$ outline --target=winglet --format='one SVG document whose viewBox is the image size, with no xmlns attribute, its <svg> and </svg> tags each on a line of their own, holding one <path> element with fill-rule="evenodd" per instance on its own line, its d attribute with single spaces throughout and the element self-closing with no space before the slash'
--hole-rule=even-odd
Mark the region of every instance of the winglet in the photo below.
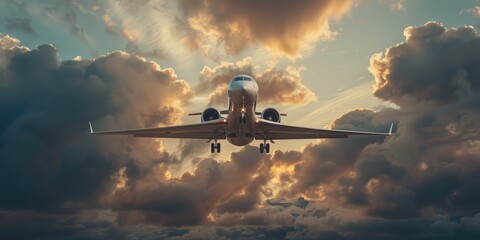
<svg viewBox="0 0 480 240">
<path fill-rule="evenodd" d="M 389 133 L 387 134 L 392 135 L 393 125 L 395 123 L 392 123 L 390 127 Z"/>
<path fill-rule="evenodd" d="M 93 130 L 92 126 L 90 121 L 89 120 L 90 133 L 93 134 L 94 133 Z"/>
</svg>

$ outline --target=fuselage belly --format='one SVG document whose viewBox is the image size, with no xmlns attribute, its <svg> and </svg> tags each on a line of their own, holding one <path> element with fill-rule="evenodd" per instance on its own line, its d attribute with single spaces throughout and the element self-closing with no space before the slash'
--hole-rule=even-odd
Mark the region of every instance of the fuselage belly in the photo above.
<svg viewBox="0 0 480 240">
<path fill-rule="evenodd" d="M 258 86 L 254 79 L 245 75 L 240 75 L 230 82 L 228 89 L 229 105 L 229 113 L 227 117 L 227 121 L 228 125 L 227 130 L 227 141 L 234 145 L 243 146 L 252 142 L 255 138 L 254 134 L 255 120 L 256 122 L 255 108 L 258 95 Z M 238 78 L 243 80 L 234 80 Z"/>
</svg>

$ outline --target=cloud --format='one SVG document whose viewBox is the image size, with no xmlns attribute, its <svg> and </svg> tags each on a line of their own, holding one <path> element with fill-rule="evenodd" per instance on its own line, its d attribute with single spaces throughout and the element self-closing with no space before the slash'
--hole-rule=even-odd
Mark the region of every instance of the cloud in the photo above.
<svg viewBox="0 0 480 240">
<path fill-rule="evenodd" d="M 312 198 L 319 198 L 323 194 L 319 188 L 323 185 L 336 180 L 339 176 L 352 168 L 361 152 L 366 146 L 383 140 L 383 138 L 374 137 L 372 138 L 355 138 L 347 141 L 343 140 L 328 140 L 320 143 L 307 145 L 302 152 L 302 162 L 295 165 L 294 173 L 291 175 L 297 179 L 291 191 L 295 193 L 301 192 Z M 355 110 L 344 115 L 335 121 L 332 126 L 333 128 L 355 130 L 384 131 L 388 128 L 388 122 L 382 119 L 373 112 L 369 110 Z"/>
<path fill-rule="evenodd" d="M 115 36 L 126 41 L 126 50 L 135 54 L 156 59 L 169 59 L 169 61 L 179 61 L 184 65 L 191 59 L 190 53 L 187 49 L 179 48 L 177 38 L 173 36 L 172 26 L 174 21 L 174 16 L 166 9 L 167 2 L 160 0 L 150 0 L 146 1 L 109 1 L 96 12 L 100 13 L 107 31 Z"/>
<path fill-rule="evenodd" d="M 29 18 L 5 18 L 5 24 L 7 29 L 10 30 L 18 30 L 31 34 L 35 34 L 35 32 L 33 29 L 31 25 L 31 19 Z"/>
<path fill-rule="evenodd" d="M 71 1 L 66 1 L 61 4 L 48 6 L 43 9 L 45 15 L 60 23 L 65 25 L 68 29 L 76 38 L 84 43 L 91 48 L 92 44 L 92 40 L 89 37 L 83 26 L 79 23 L 78 19 L 79 5 Z"/>
<path fill-rule="evenodd" d="M 472 10 L 472 14 L 475 16 L 473 17 L 480 18 L 480 6 L 475 6 Z"/>
<path fill-rule="evenodd" d="M 357 138 L 346 141 L 342 140 L 330 140 L 308 145 L 303 149 L 301 160 L 295 164 L 295 171 L 289 175 L 295 181 L 292 191 L 302 193 L 309 197 L 334 201 L 338 198 L 342 203 L 358 207 L 364 214 L 386 219 L 421 218 L 437 218 L 439 212 L 459 217 L 464 217 L 477 213 L 480 206 L 472 201 L 478 197 L 473 189 L 473 185 L 480 181 L 476 173 L 480 172 L 480 166 L 475 160 L 480 156 L 478 141 L 480 134 L 478 130 L 479 117 L 477 101 L 480 94 L 478 87 L 480 39 L 472 27 L 465 27 L 446 29 L 440 23 L 430 22 L 420 27 L 410 27 L 405 30 L 406 41 L 386 50 L 385 57 L 378 53 L 372 57 L 370 68 L 375 77 L 376 87 L 374 94 L 398 105 L 399 109 L 387 109 L 376 112 L 365 110 L 356 110 L 342 116 L 334 122 L 333 127 L 347 129 L 369 129 L 379 131 L 386 131 L 388 122 L 398 121 L 398 129 L 395 135 L 386 139 Z"/>
<path fill-rule="evenodd" d="M 316 96 L 308 87 L 303 84 L 301 75 L 300 73 L 302 69 L 289 66 L 283 69 L 273 66 L 261 71 L 256 70 L 251 64 L 251 58 L 246 58 L 235 63 L 223 62 L 214 68 L 204 67 L 201 72 L 200 78 L 200 82 L 196 88 L 198 92 L 203 93 L 215 88 L 215 91 L 209 95 L 209 105 L 226 105 L 227 93 L 228 84 L 233 76 L 240 74 L 247 74 L 253 76 L 257 82 L 261 90 L 259 95 L 258 102 L 262 104 L 275 104 L 298 105 L 302 105 L 316 100 Z"/>
<path fill-rule="evenodd" d="M 470 14 L 474 17 L 476 18 L 480 18 L 480 6 L 475 6 L 472 8 L 462 10 L 460 14 L 464 13 L 465 12 Z"/>
<path fill-rule="evenodd" d="M 179 178 L 171 178 L 165 175 L 167 170 L 163 165 L 157 165 L 154 169 L 136 177 L 128 178 L 128 187 L 104 199 L 104 204 L 119 212 L 119 222 L 125 224 L 152 223 L 166 225 L 188 225 L 207 224 L 212 221 L 216 214 L 232 212 L 245 212 L 254 209 L 259 202 L 264 186 L 268 181 L 271 162 L 267 157 L 259 153 L 256 147 L 247 146 L 238 152 L 232 153 L 229 161 L 221 162 L 211 159 L 204 159 L 200 161 L 193 173 L 186 172 Z"/>
<path fill-rule="evenodd" d="M 116 30 L 116 25 L 108 14 L 104 14 L 102 18 L 103 21 L 106 27 L 108 32 L 114 33 Z"/>
<path fill-rule="evenodd" d="M 390 5 L 390 8 L 393 10 L 400 11 L 404 11 L 406 10 L 405 1 L 403 0 L 399 0 L 395 2 Z"/>
<path fill-rule="evenodd" d="M 193 96 L 189 85 L 176 77 L 175 71 L 127 53 L 116 52 L 91 60 L 57 60 L 57 49 L 51 45 L 42 45 L 32 50 L 20 46 L 18 40 L 8 36 L 0 38 L 0 179 L 0 232 L 7 237 L 28 239 L 37 236 L 45 238 L 170 238 L 174 239 L 207 237 L 211 238 L 372 239 L 477 239 L 480 234 L 479 202 L 480 164 L 478 91 L 478 35 L 469 27 L 450 29 L 432 21 L 424 26 L 407 28 L 405 42 L 387 49 L 385 53 L 372 56 L 370 69 L 375 77 L 376 95 L 397 105 L 396 109 L 383 109 L 377 112 L 365 109 L 359 109 L 343 114 L 332 123 L 333 128 L 376 131 L 387 131 L 391 122 L 396 122 L 396 134 L 387 138 L 356 138 L 318 141 L 307 145 L 299 151 L 277 151 L 272 155 L 260 155 L 257 147 L 247 146 L 220 160 L 208 158 L 196 159 L 192 169 L 181 170 L 177 176 L 168 169 L 184 159 L 164 148 L 161 142 L 123 137 L 91 137 L 85 123 L 90 119 L 98 129 L 174 124 L 179 122 L 182 110 Z M 219 68 L 205 68 L 202 73 L 205 89 L 224 84 L 226 74 L 240 70 L 249 74 L 258 70 L 245 61 L 236 63 L 223 63 Z M 199 86 L 197 91 L 207 92 Z"/>
<path fill-rule="evenodd" d="M 260 3 L 256 1 L 225 1 L 205 0 L 199 1 L 183 0 L 178 3 L 182 19 L 189 27 L 188 32 L 194 32 L 192 39 L 197 45 L 201 45 L 202 39 L 211 36 L 224 46 L 227 53 L 237 54 L 252 46 L 260 44 L 280 53 L 290 56 L 296 56 L 303 45 L 308 41 L 315 42 L 321 39 L 332 39 L 336 34 L 330 30 L 329 23 L 331 19 L 339 19 L 348 12 L 353 2 L 349 0 L 334 1 L 328 0 L 313 1 L 309 0 L 299 1 L 264 1 Z"/>
<path fill-rule="evenodd" d="M 405 42 L 390 48 L 386 51 L 384 56 L 380 53 L 374 55 L 371 59 L 370 69 L 376 80 L 374 95 L 399 105 L 406 104 L 407 98 L 416 98 L 412 101 L 433 101 L 442 104 L 449 104 L 460 101 L 469 97 L 473 91 L 478 91 L 479 86 L 476 80 L 480 77 L 479 53 L 480 45 L 480 39 L 474 28 L 469 26 L 457 28 L 447 29 L 437 22 L 429 22 L 421 27 L 406 27 L 404 34 L 406 38 Z"/>
<path fill-rule="evenodd" d="M 30 50 L 17 46 L 18 40 L 3 36 L 2 41 L 1 55 L 8 59 L 6 63 L 1 65 L 0 104 L 2 115 L 0 122 L 0 155 L 2 196 L 0 203 L 2 209 L 21 209 L 40 210 L 49 209 L 53 211 L 82 209 L 84 205 L 93 204 L 98 196 L 108 191 L 115 183 L 111 176 L 125 165 L 138 169 L 149 168 L 150 161 L 162 162 L 162 157 L 169 154 L 162 150 L 158 150 L 159 146 L 157 142 L 136 140 L 132 138 L 96 138 L 89 135 L 86 123 L 90 120 L 99 128 L 140 127 L 178 123 L 183 107 L 193 95 L 186 81 L 178 80 L 173 70 L 166 68 L 162 69 L 158 64 L 119 51 L 93 60 L 76 60 L 58 61 L 57 56 L 57 49 L 51 45 L 41 45 L 36 49 Z"/>
<path fill-rule="evenodd" d="M 139 42 L 138 36 L 132 31 L 128 27 L 124 26 L 126 24 L 117 24 L 108 13 L 103 13 L 102 19 L 108 33 L 126 40 L 127 41 L 126 48 L 127 51 L 134 54 L 145 57 L 154 58 L 165 58 L 165 53 L 158 48 L 154 48 L 150 50 L 144 50 L 144 46 L 141 44 Z M 95 10 L 99 11 L 100 9 Z"/>
</svg>

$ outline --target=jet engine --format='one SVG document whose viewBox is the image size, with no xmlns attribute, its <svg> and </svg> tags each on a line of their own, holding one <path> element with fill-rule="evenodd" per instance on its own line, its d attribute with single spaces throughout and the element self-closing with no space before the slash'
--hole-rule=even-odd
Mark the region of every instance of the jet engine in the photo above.
<svg viewBox="0 0 480 240">
<path fill-rule="evenodd" d="M 217 109 L 213 108 L 208 108 L 204 110 L 201 115 L 201 122 L 205 122 L 219 119 L 221 116 L 220 112 Z"/>
<path fill-rule="evenodd" d="M 274 122 L 280 123 L 281 119 L 281 115 L 280 114 L 276 109 L 272 108 L 268 108 L 264 110 L 261 115 L 262 119 L 263 119 Z"/>
</svg>

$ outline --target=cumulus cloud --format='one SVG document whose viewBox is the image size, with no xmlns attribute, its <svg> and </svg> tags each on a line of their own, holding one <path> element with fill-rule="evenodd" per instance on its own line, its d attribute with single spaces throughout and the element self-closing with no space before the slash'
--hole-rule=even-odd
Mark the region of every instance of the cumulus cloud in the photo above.
<svg viewBox="0 0 480 240">
<path fill-rule="evenodd" d="M 56 48 L 51 45 L 42 45 L 32 50 L 16 46 L 19 41 L 5 35 L 2 39 L 1 57 L 0 96 L 2 115 L 0 122 L 0 155 L 2 196 L 0 203 L 2 209 L 54 209 L 58 210 L 82 208 L 83 204 L 94 202 L 96 198 L 109 188 L 116 184 L 112 176 L 124 165 L 131 165 L 131 169 L 149 168 L 150 161 L 163 162 L 168 153 L 159 148 L 159 144 L 153 141 L 142 141 L 131 138 L 94 138 L 88 134 L 87 122 L 91 120 L 96 127 L 106 128 L 151 126 L 178 123 L 184 107 L 192 96 L 189 85 L 184 81 L 177 79 L 173 69 L 162 68 L 157 64 L 119 51 L 93 60 L 76 60 L 58 61 Z"/>
<path fill-rule="evenodd" d="M 475 200 L 479 197 L 475 188 L 480 180 L 478 176 L 480 152 L 478 125 L 480 117 L 477 104 L 480 93 L 478 89 L 479 49 L 480 38 L 472 27 L 464 27 L 448 29 L 436 22 L 430 22 L 420 27 L 410 27 L 405 30 L 405 42 L 387 49 L 385 55 L 377 54 L 372 57 L 370 68 L 375 77 L 376 83 L 375 95 L 398 105 L 399 109 L 384 109 L 378 112 L 360 109 L 345 114 L 333 122 L 332 127 L 341 129 L 387 131 L 389 122 L 397 122 L 398 128 L 394 136 L 387 138 L 353 138 L 346 140 L 328 140 L 310 144 L 298 152 L 287 152 L 277 151 L 272 158 L 276 166 L 294 166 L 293 170 L 288 168 L 277 168 L 283 179 L 279 184 L 286 187 L 279 191 L 279 196 L 292 197 L 302 194 L 309 199 L 315 199 L 331 208 L 324 218 L 296 218 L 293 222 L 297 229 L 286 236 L 316 238 L 322 237 L 344 239 L 347 231 L 351 239 L 386 238 L 459 238 L 474 239 L 480 233 L 469 228 L 470 223 L 466 224 L 466 220 L 475 222 L 480 208 Z M 401 236 L 399 231 L 389 229 L 406 229 Z M 345 213 L 340 209 L 349 209 Z"/>
<path fill-rule="evenodd" d="M 480 76 L 480 57 L 478 53 L 480 46 L 480 41 L 477 33 L 474 28 L 469 26 L 457 28 L 447 29 L 437 22 L 429 22 L 421 27 L 412 27 L 406 28 L 404 34 L 406 38 L 405 42 L 390 48 L 385 52 L 384 56 L 380 53 L 374 55 L 371 59 L 370 69 L 376 80 L 374 95 L 383 99 L 388 100 L 400 105 L 409 98 L 415 98 L 415 101 L 433 101 L 443 104 L 453 103 L 469 97 L 474 92 L 478 91 L 479 85 L 477 80 Z"/>
<path fill-rule="evenodd" d="M 2 114 L 0 122 L 0 185 L 2 189 L 0 204 L 2 219 L 10 219 L 15 225 L 22 223 L 27 227 L 26 239 L 39 231 L 31 222 L 44 221 L 43 227 L 50 230 L 46 236 L 90 236 L 92 229 L 84 231 L 76 227 L 85 224 L 95 228 L 107 228 L 113 231 L 124 226 L 136 226 L 140 223 L 168 225 L 189 225 L 214 223 L 217 215 L 253 211 L 260 203 L 270 176 L 271 161 L 269 155 L 260 154 L 258 148 L 249 146 L 231 154 L 230 159 L 222 162 L 212 159 L 201 159 L 193 172 L 185 172 L 175 178 L 169 171 L 169 166 L 180 159 L 163 148 L 162 144 L 156 141 L 126 137 L 96 137 L 88 134 L 87 120 L 92 120 L 96 128 L 107 129 L 164 125 L 179 123 L 183 108 L 192 97 L 192 91 L 185 81 L 177 79 L 174 71 L 139 57 L 118 51 L 93 60 L 74 60 L 58 61 L 57 50 L 53 45 L 42 45 L 32 50 L 20 47 L 17 39 L 5 36 L 1 40 L 2 44 L 1 55 L 10 60 L 2 64 L 0 95 Z M 58 232 L 65 229 L 65 235 Z"/>
<path fill-rule="evenodd" d="M 479 37 L 471 27 L 448 29 L 438 23 L 430 22 L 423 26 L 407 28 L 405 42 L 387 49 L 385 53 L 372 56 L 370 69 L 375 77 L 375 95 L 399 105 L 397 109 L 383 109 L 377 112 L 361 108 L 344 114 L 332 123 L 332 127 L 356 130 L 386 131 L 393 120 L 397 123 L 397 132 L 389 138 L 356 138 L 319 141 L 309 144 L 299 151 L 275 151 L 273 155 L 260 155 L 256 147 L 248 146 L 230 154 L 228 159 L 197 159 L 192 170 L 173 177 L 168 167 L 182 159 L 164 149 L 160 142 L 128 138 L 94 137 L 88 135 L 87 121 L 93 119 L 96 127 L 109 128 L 177 123 L 192 93 L 187 83 L 177 79 L 173 70 L 162 68 L 156 63 L 125 53 L 117 52 L 92 60 L 58 61 L 56 49 L 50 45 L 44 45 L 32 50 L 19 46 L 19 40 L 5 36 L 0 39 L 0 107 L 2 114 L 0 122 L 0 231 L 9 237 L 21 231 L 20 239 L 38 235 L 45 238 L 113 238 L 149 236 L 174 239 L 207 238 L 414 239 L 477 239 L 480 234 L 479 202 L 480 164 L 478 89 Z M 208 87 L 223 84 L 222 74 L 234 75 L 239 68 L 244 73 L 252 73 L 255 69 L 246 62 L 225 64 L 219 69 L 203 69 L 213 77 L 203 80 Z"/>
<path fill-rule="evenodd" d="M 300 105 L 308 103 L 316 100 L 316 96 L 308 87 L 303 84 L 300 72 L 303 69 L 289 66 L 285 68 L 269 67 L 262 71 L 255 70 L 251 63 L 251 58 L 246 58 L 235 63 L 223 62 L 214 68 L 204 67 L 201 72 L 200 81 L 196 89 L 200 93 L 206 92 L 212 89 L 216 89 L 209 96 L 209 105 L 226 105 L 227 93 L 228 84 L 233 76 L 240 74 L 247 74 L 253 76 L 257 82 L 260 90 L 258 101 L 263 104 L 275 104 Z"/>
<path fill-rule="evenodd" d="M 358 207 L 367 215 L 388 219 L 409 218 L 437 219 L 439 211 L 457 217 L 464 217 L 478 213 L 479 205 L 473 202 L 478 197 L 474 188 L 475 183 L 480 181 L 476 173 L 480 172 L 480 166 L 476 160 L 480 157 L 478 141 L 480 134 L 478 130 L 479 121 L 478 104 L 474 104 L 480 95 L 478 87 L 480 39 L 472 27 L 462 27 L 454 29 L 446 29 L 440 23 L 430 22 L 420 27 L 410 27 L 405 30 L 406 42 L 387 49 L 385 55 L 377 54 L 372 57 L 370 68 L 375 77 L 376 85 L 375 95 L 398 104 L 399 109 L 388 109 L 377 112 L 365 110 L 355 110 L 334 121 L 335 128 L 385 130 L 388 122 L 398 121 L 398 129 L 395 135 L 385 140 L 365 138 L 347 140 L 330 140 L 309 145 L 303 149 L 301 160 L 295 164 L 295 171 L 289 175 L 295 180 L 292 190 L 313 198 L 339 199 L 343 203 Z"/>
<path fill-rule="evenodd" d="M 129 179 L 128 187 L 103 200 L 105 205 L 119 211 L 119 221 L 123 224 L 153 223 L 167 225 L 186 225 L 207 224 L 215 220 L 216 214 L 232 212 L 245 212 L 254 209 L 259 202 L 264 186 L 268 181 L 271 163 L 267 156 L 258 153 L 258 148 L 248 146 L 237 152 L 232 153 L 229 161 L 221 162 L 211 159 L 202 159 L 193 173 L 186 172 L 178 179 L 168 177 L 166 173 L 167 169 L 161 165 L 141 176 Z"/>
<path fill-rule="evenodd" d="M 328 0 L 313 1 L 309 0 L 299 1 L 276 1 L 272 0 L 259 2 L 255 1 L 224 1 L 206 0 L 198 1 L 184 0 L 179 2 L 179 9 L 186 26 L 190 29 L 187 33 L 195 33 L 190 36 L 195 45 L 201 45 L 204 38 L 212 36 L 225 47 L 226 51 L 231 54 L 236 54 L 253 45 L 261 44 L 273 50 L 289 56 L 296 56 L 304 43 L 309 40 L 315 42 L 319 39 L 332 39 L 336 34 L 330 30 L 329 21 L 333 19 L 338 19 L 348 12 L 353 2 L 349 0 L 334 1 Z"/>
</svg>

